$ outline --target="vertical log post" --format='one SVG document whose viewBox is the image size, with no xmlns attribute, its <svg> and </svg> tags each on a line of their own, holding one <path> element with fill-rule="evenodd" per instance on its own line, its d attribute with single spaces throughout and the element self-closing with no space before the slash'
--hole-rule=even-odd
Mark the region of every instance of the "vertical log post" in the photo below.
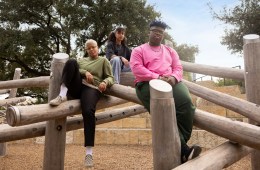
<svg viewBox="0 0 260 170">
<path fill-rule="evenodd" d="M 245 35 L 243 38 L 244 43 L 243 50 L 244 54 L 245 74 L 245 82 L 246 96 L 248 101 L 255 103 L 259 105 L 260 103 L 260 82 L 259 84 L 260 76 L 260 40 L 259 35 L 253 34 L 248 34 L 250 35 Z M 254 150 L 251 155 L 251 159 L 252 169 L 255 170 L 259 170 L 260 168 L 260 164 L 259 160 L 260 156 L 260 151 L 258 150 Z M 259 122 L 258 124 L 253 120 L 249 120 L 249 122 L 258 126 L 259 126 Z"/>
<path fill-rule="evenodd" d="M 66 145 L 66 117 L 64 118 L 53 120 L 51 120 L 46 123 L 45 144 L 44 149 L 44 156 L 43 169 L 46 170 L 60 170 L 64 169 L 65 143 Z M 67 61 L 69 57 L 67 54 L 63 53 L 57 53 L 53 55 L 53 58 L 51 66 L 51 72 L 49 88 L 49 92 L 48 101 L 58 96 L 60 90 L 61 80 L 62 71 L 66 61 Z"/>
<path fill-rule="evenodd" d="M 155 80 L 150 81 L 149 86 L 150 84 L 150 96 L 151 94 L 150 103 L 151 122 L 152 128 L 152 136 L 153 158 L 153 162 L 154 170 L 167 170 L 172 169 L 180 165 L 180 140 L 177 126 L 175 106 L 173 97 L 172 93 L 172 89 L 171 85 L 161 80 Z"/>
<path fill-rule="evenodd" d="M 0 143 L 0 156 L 4 156 L 6 155 L 7 147 L 7 143 Z M 22 68 L 16 68 L 14 73 L 13 80 L 18 79 L 20 79 L 21 69 Z M 13 88 L 15 89 L 11 89 L 9 96 L 9 98 L 13 98 L 16 97 L 17 89 L 18 88 Z"/>
</svg>

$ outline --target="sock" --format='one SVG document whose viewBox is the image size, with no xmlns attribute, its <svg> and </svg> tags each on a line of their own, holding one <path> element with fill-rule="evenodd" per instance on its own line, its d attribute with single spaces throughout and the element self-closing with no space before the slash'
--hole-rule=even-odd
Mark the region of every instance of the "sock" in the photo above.
<svg viewBox="0 0 260 170">
<path fill-rule="evenodd" d="M 60 90 L 59 96 L 65 97 L 67 94 L 68 88 L 64 85 L 66 84 L 62 83 L 60 89 Z"/>
<path fill-rule="evenodd" d="M 93 154 L 92 149 L 92 147 L 91 146 L 87 146 L 86 149 L 86 155 L 90 154 L 91 156 Z"/>
</svg>

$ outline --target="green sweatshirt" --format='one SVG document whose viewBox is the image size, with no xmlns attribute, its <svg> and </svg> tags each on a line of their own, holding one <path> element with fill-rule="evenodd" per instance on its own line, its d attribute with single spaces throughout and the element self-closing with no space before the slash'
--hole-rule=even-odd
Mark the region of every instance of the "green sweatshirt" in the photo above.
<svg viewBox="0 0 260 170">
<path fill-rule="evenodd" d="M 114 83 L 114 77 L 113 77 L 111 64 L 109 62 L 105 57 L 99 57 L 95 59 L 94 59 L 90 57 L 86 57 L 88 58 L 83 58 L 78 60 L 79 68 L 79 70 L 82 76 L 85 77 L 85 75 L 86 71 L 90 72 L 93 75 L 94 81 L 93 85 L 98 86 L 101 82 L 105 82 L 107 85 L 107 87 L 111 87 Z"/>
</svg>

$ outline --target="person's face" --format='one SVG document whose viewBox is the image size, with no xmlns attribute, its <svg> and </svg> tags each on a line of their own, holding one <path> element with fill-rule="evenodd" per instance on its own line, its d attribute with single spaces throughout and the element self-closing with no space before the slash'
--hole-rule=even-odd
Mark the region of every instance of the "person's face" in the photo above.
<svg viewBox="0 0 260 170">
<path fill-rule="evenodd" d="M 125 37 L 125 32 L 123 31 L 119 31 L 121 32 L 116 31 L 115 33 L 116 41 L 123 41 Z"/>
<path fill-rule="evenodd" d="M 160 27 L 154 26 L 150 28 L 149 39 L 149 44 L 155 46 L 160 45 L 162 40 L 163 40 L 164 34 L 164 29 Z"/>
<path fill-rule="evenodd" d="M 98 48 L 97 44 L 93 43 L 88 43 L 86 46 L 86 50 L 89 56 L 93 58 L 96 58 L 98 55 Z"/>
</svg>

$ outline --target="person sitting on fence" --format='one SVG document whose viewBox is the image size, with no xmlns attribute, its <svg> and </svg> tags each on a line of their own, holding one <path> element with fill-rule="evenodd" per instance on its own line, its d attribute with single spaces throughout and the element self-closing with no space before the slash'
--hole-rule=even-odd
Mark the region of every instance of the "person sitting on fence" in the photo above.
<svg viewBox="0 0 260 170">
<path fill-rule="evenodd" d="M 160 79 L 167 82 L 172 86 L 172 90 L 175 103 L 177 123 L 181 142 L 181 162 L 183 163 L 191 159 L 196 157 L 200 154 L 201 150 L 200 146 L 194 145 L 190 148 L 187 143 L 191 136 L 193 124 L 193 119 L 195 111 L 195 107 L 192 103 L 192 100 L 190 95 L 188 89 L 181 80 L 182 78 L 183 68 L 180 62 L 179 56 L 175 50 L 168 46 L 161 44 L 163 39 L 165 30 L 168 26 L 167 24 L 158 20 L 156 20 L 151 22 L 149 26 L 150 30 L 149 37 L 149 42 L 141 45 L 133 49 L 130 60 L 130 66 L 133 73 L 135 77 L 135 87 L 137 95 L 147 110 L 150 112 L 150 100 L 149 81 L 153 79 Z"/>
<path fill-rule="evenodd" d="M 118 27 L 113 31 L 111 32 L 108 38 L 108 42 L 106 46 L 106 56 L 107 58 L 110 62 L 112 66 L 115 83 L 120 84 L 120 76 L 121 72 L 130 72 L 131 70 L 129 64 L 130 57 L 131 55 L 131 51 L 128 47 L 126 43 L 126 39 L 125 34 L 126 31 L 124 27 Z"/>
<path fill-rule="evenodd" d="M 68 99 L 80 99 L 81 106 L 83 119 L 84 123 L 84 131 L 86 152 L 85 161 L 85 166 L 89 167 L 93 166 L 92 147 L 94 146 L 95 131 L 96 121 L 95 117 L 96 105 L 102 95 L 102 92 L 113 85 L 114 83 L 111 66 L 108 60 L 104 57 L 98 57 L 98 48 L 96 40 L 88 39 L 85 44 L 85 49 L 89 56 L 88 58 L 83 58 L 78 61 L 74 59 L 69 59 L 65 64 L 62 74 L 62 84 L 61 84 L 59 96 L 52 100 L 48 103 L 53 106 L 57 106 Z M 85 79 L 87 83 L 82 85 L 82 79 Z"/>
</svg>

